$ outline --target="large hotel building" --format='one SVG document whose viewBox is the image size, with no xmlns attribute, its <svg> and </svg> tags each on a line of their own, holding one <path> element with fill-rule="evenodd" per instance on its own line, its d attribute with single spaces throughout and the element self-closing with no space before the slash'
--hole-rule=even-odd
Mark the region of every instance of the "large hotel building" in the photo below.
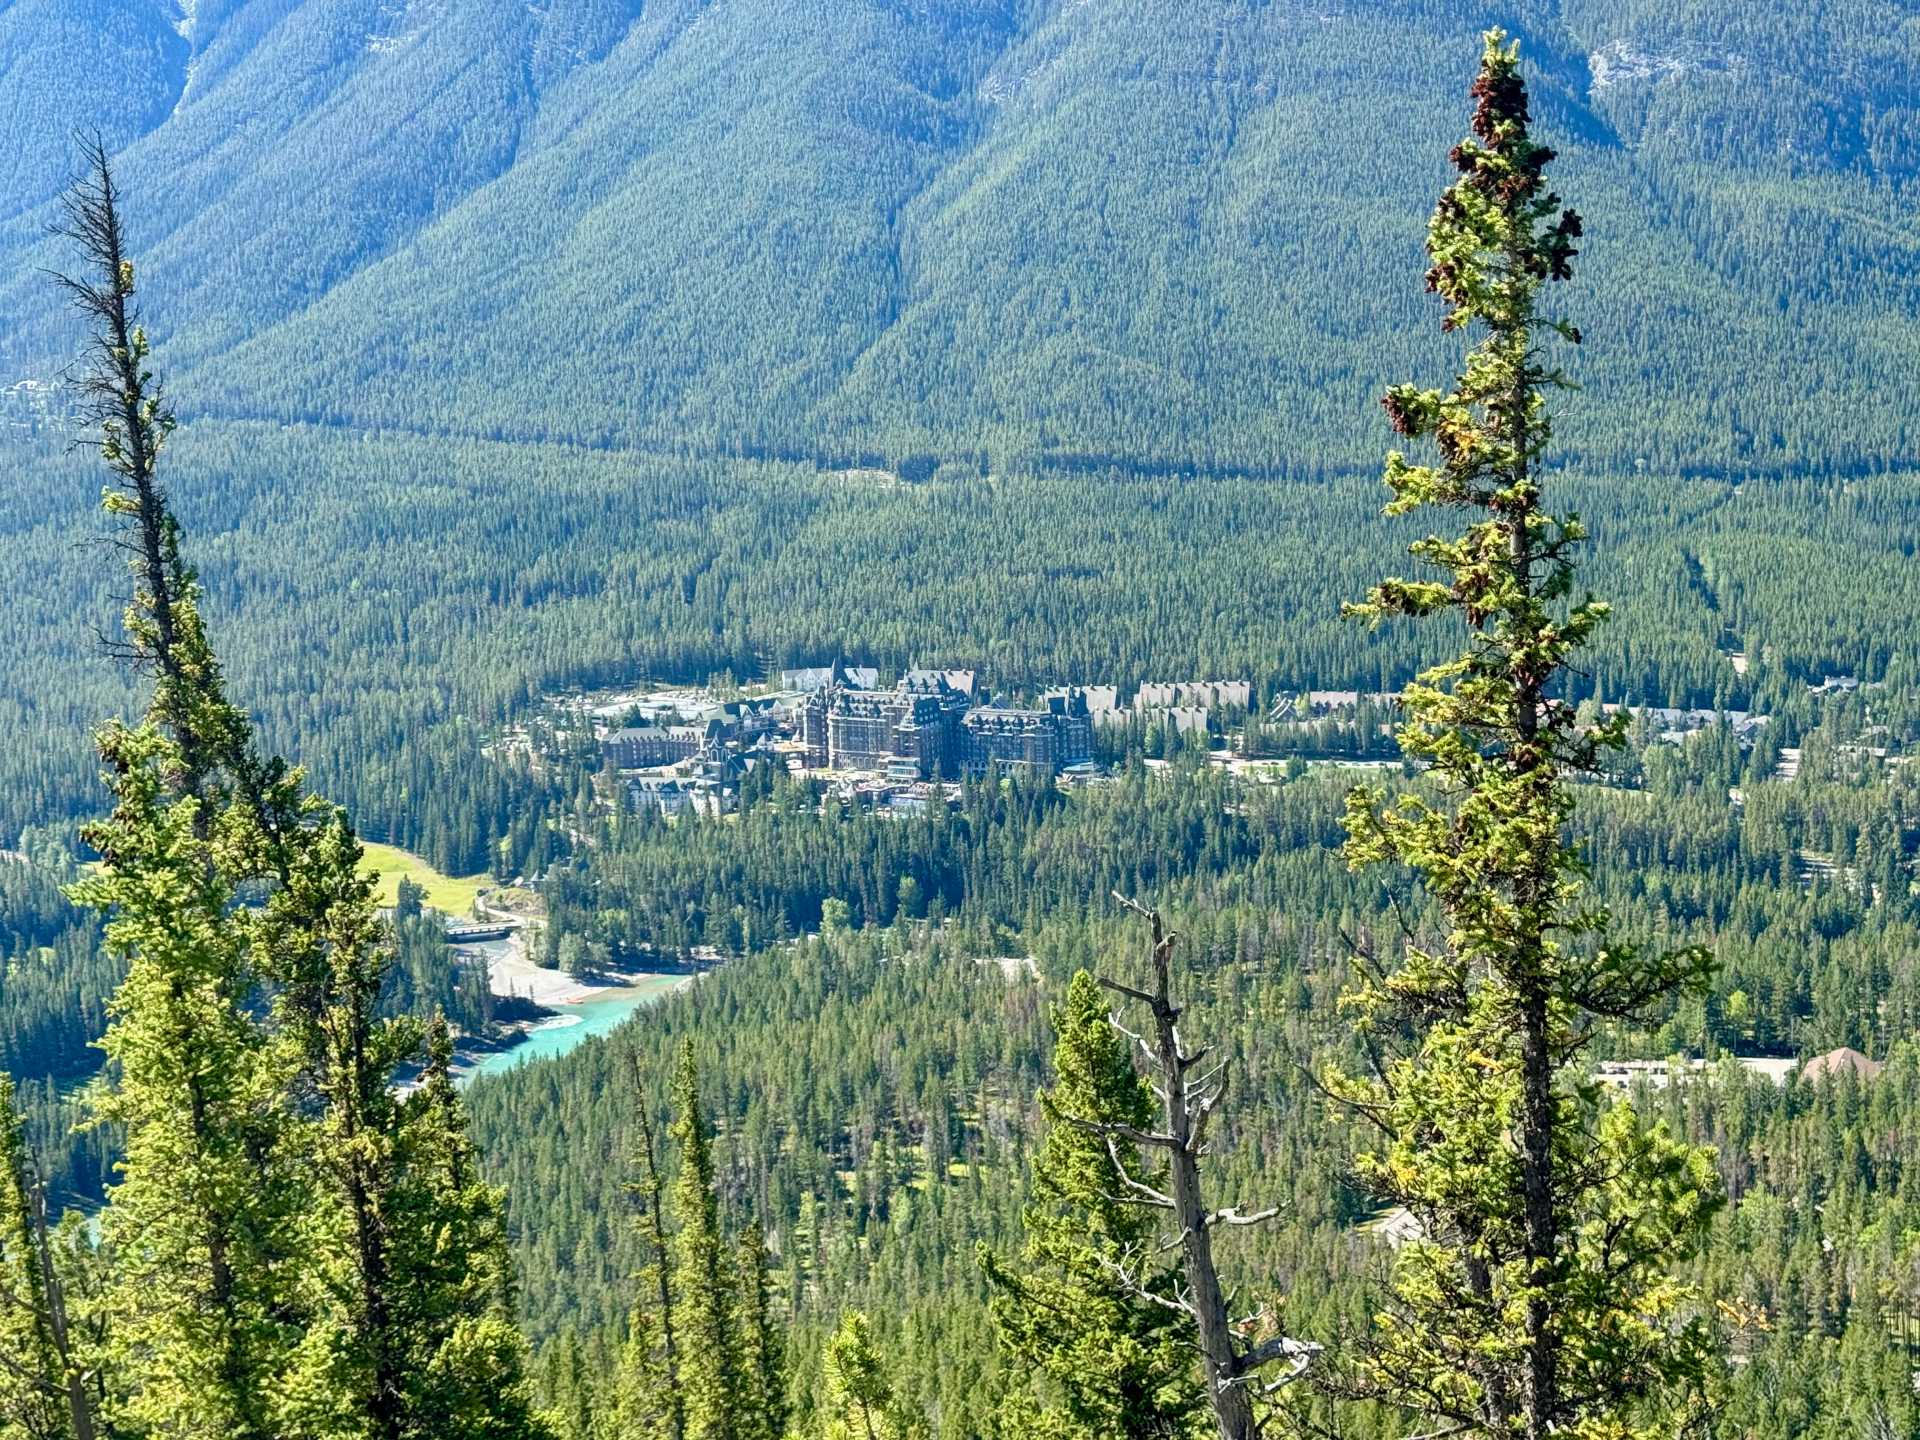
<svg viewBox="0 0 1920 1440">
<path fill-rule="evenodd" d="M 970 672 L 909 671 L 890 692 L 831 686 L 811 694 L 802 712 L 802 735 L 809 767 L 879 772 L 898 779 L 950 779 L 983 775 L 993 768 L 1049 776 L 1092 759 L 1092 723 L 1084 697 L 1075 692 L 1049 697 L 1043 709 L 975 707 Z"/>
</svg>

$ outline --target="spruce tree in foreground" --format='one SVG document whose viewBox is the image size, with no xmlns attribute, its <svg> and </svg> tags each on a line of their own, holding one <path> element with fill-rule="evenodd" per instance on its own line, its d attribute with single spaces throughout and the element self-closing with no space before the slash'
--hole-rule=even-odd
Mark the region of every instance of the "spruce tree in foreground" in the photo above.
<svg viewBox="0 0 1920 1440">
<path fill-rule="evenodd" d="M 1153 1095 L 1129 1062 L 1127 1043 L 1112 1024 L 1097 980 L 1080 970 L 1053 1012 L 1055 1086 L 1040 1097 L 1050 1124 L 1034 1166 L 1031 1200 L 1024 1213 L 1026 1241 L 1017 1267 L 981 1248 L 982 1266 L 995 1291 L 990 1308 L 1010 1373 L 1043 1379 L 1045 1404 L 1029 1384 L 1017 1384 L 1000 1407 L 1002 1435 L 1104 1440 L 1108 1437 L 1173 1437 L 1191 1434 L 1207 1402 L 1195 1376 L 1190 1346 L 1177 1313 L 1147 1298 L 1125 1279 L 1156 1246 L 1153 1214 L 1127 1201 L 1123 1173 L 1165 1183 L 1143 1166 L 1139 1145 L 1121 1136 L 1111 1140 L 1063 1117 L 1146 1130 L 1153 1119 Z M 1171 1291 L 1171 1278 L 1150 1278 L 1151 1289 Z"/>
<path fill-rule="evenodd" d="M 95 1381 L 78 1360 L 48 1232 L 44 1192 L 35 1175 L 14 1098 L 12 1079 L 0 1070 L 0 1440 L 94 1440 Z"/>
<path fill-rule="evenodd" d="M 97 425 L 110 480 L 103 506 L 120 526 L 114 542 L 128 554 L 132 588 L 117 652 L 153 678 L 152 705 L 139 726 L 110 724 L 98 736 L 116 809 L 84 834 L 103 859 L 99 874 L 75 887 L 75 898 L 107 912 L 106 943 L 130 959 L 104 1041 L 111 1081 L 96 1097 L 95 1113 L 126 1128 L 125 1154 L 101 1230 L 115 1258 L 108 1309 L 113 1317 L 115 1410 L 133 1427 L 265 1438 L 275 1433 L 268 1404 L 294 1334 L 288 1285 L 295 1197 L 285 1096 L 296 1066 L 290 1048 L 274 1043 L 251 1011 L 263 978 L 237 906 L 264 838 L 233 761 L 246 747 L 246 719 L 229 702 L 199 615 L 199 592 L 156 468 L 174 421 L 147 363 L 150 345 L 134 311 L 135 275 L 125 247 L 118 192 L 104 152 L 96 142 L 88 156 L 92 173 L 66 197 L 65 232 L 80 248 L 88 270 L 62 283 L 92 326 L 80 391 L 83 415 Z"/>
<path fill-rule="evenodd" d="M 428 1024 L 425 1068 L 419 1088 L 407 1099 L 403 1139 L 406 1168 L 394 1195 L 392 1262 L 397 1297 L 394 1316 L 406 1345 L 408 1437 L 412 1440 L 549 1440 L 549 1428 L 535 1411 L 527 1344 L 517 1325 L 518 1292 L 499 1189 L 485 1182 L 451 1075 L 452 1039 L 445 1018 L 437 1016 Z"/>
<path fill-rule="evenodd" d="M 110 1271 L 106 1294 L 108 1421 L 140 1433 L 290 1440 L 445 1440 L 543 1435 L 531 1409 L 497 1195 L 477 1179 L 450 1084 L 445 1024 L 438 1026 L 423 1089 L 404 1105 L 390 1091 L 395 1066 L 419 1051 L 417 1027 L 374 1017 L 393 948 L 344 813 L 305 790 L 302 772 L 258 751 L 249 718 L 231 702 L 199 613 L 200 592 L 156 467 L 173 423 L 147 364 L 148 341 L 132 309 L 134 282 L 108 157 L 94 144 L 91 175 L 68 195 L 66 231 L 88 262 L 85 277 L 62 282 L 94 327 L 81 392 L 112 480 L 105 498 L 134 581 L 119 653 L 154 678 L 153 700 L 141 725 L 110 724 L 99 736 L 116 808 L 85 832 L 102 864 L 73 894 L 107 912 L 106 942 L 129 959 L 103 1044 L 110 1066 L 93 1099 L 96 1115 L 125 1126 L 125 1154 L 101 1224 Z"/>
<path fill-rule="evenodd" d="M 679 1054 L 670 1086 L 673 1114 L 669 1134 L 677 1144 L 679 1165 L 670 1185 L 665 1183 L 635 1058 L 635 1182 L 629 1186 L 639 1206 L 635 1221 L 644 1254 L 601 1429 L 611 1440 L 775 1440 L 787 1433 L 785 1337 L 772 1316 L 764 1235 L 751 1220 L 730 1246 L 722 1228 L 711 1128 L 702 1110 L 697 1067 L 690 1041 Z"/>
<path fill-rule="evenodd" d="M 1533 139 L 1517 49 L 1496 30 L 1486 37 L 1470 137 L 1452 152 L 1461 177 L 1442 197 L 1429 225 L 1427 285 L 1447 302 L 1446 331 L 1478 325 L 1484 333 L 1450 392 L 1395 386 L 1383 402 L 1397 431 L 1436 444 L 1440 463 L 1416 466 L 1396 451 L 1385 463 L 1391 515 L 1434 507 L 1467 512 L 1464 530 L 1415 543 L 1411 552 L 1445 578 L 1383 581 L 1354 612 L 1371 620 L 1459 613 L 1469 630 L 1466 650 L 1407 689 L 1400 745 L 1438 783 L 1394 800 L 1362 788 L 1349 797 L 1347 858 L 1355 868 L 1389 862 L 1411 867 L 1443 915 L 1431 932 L 1409 933 L 1396 956 L 1360 955 L 1363 978 L 1343 1002 L 1374 1065 L 1364 1078 L 1331 1072 L 1326 1082 L 1375 1140 L 1357 1159 L 1359 1177 L 1380 1201 L 1410 1210 L 1422 1234 L 1397 1252 L 1391 1299 L 1323 1381 L 1334 1395 L 1389 1402 L 1441 1434 L 1614 1437 L 1663 1432 L 1691 1415 L 1716 1364 L 1707 1328 L 1672 1268 L 1694 1253 L 1720 1197 L 1709 1154 L 1644 1123 L 1628 1103 L 1608 1105 L 1578 1065 L 1597 1025 L 1640 1016 L 1705 978 L 1704 953 L 1649 954 L 1607 937 L 1607 915 L 1584 896 L 1584 865 L 1564 836 L 1574 800 L 1567 776 L 1588 772 L 1623 736 L 1624 716 L 1594 728 L 1580 724 L 1563 684 L 1570 662 L 1608 612 L 1597 600 L 1571 601 L 1579 519 L 1545 508 L 1539 468 L 1551 436 L 1545 393 L 1567 384 L 1538 347 L 1552 336 L 1578 343 L 1574 327 L 1535 312 L 1543 285 L 1569 278 L 1581 221 L 1548 190 L 1542 173 L 1553 152 Z"/>
<path fill-rule="evenodd" d="M 64 1409 L 64 1387 L 54 1346 L 32 1221 L 32 1184 L 10 1077 L 0 1071 L 0 1440 L 64 1440 L 71 1434 Z"/>
<path fill-rule="evenodd" d="M 741 1388 L 738 1338 L 735 1331 L 732 1277 L 720 1226 L 712 1149 L 712 1132 L 701 1109 L 696 1064 L 690 1040 L 683 1049 L 672 1085 L 675 1114 L 671 1132 L 680 1149 L 680 1169 L 672 1188 L 672 1211 L 677 1228 L 673 1238 L 673 1314 L 679 1350 L 678 1382 L 687 1440 L 738 1440 L 746 1398 Z"/>
</svg>

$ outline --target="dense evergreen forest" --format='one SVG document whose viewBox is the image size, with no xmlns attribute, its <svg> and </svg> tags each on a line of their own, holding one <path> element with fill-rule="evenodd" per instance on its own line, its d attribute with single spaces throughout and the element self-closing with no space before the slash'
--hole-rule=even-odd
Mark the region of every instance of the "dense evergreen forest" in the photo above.
<svg viewBox="0 0 1920 1440">
<path fill-rule="evenodd" d="M 617 1350 L 639 1249 L 626 1188 L 634 1054 L 662 1113 L 671 1056 L 691 1038 L 720 1130 L 722 1193 L 774 1232 L 776 1297 L 795 1319 L 795 1355 L 814 1355 L 844 1308 L 866 1310 L 911 1402 L 941 1437 L 976 1435 L 1010 1377 L 997 1367 L 974 1240 L 1013 1250 L 1043 1119 L 1047 1017 L 1076 968 L 1140 952 L 1139 934 L 1104 894 L 1118 886 L 1184 920 L 1195 1027 L 1246 1077 L 1222 1141 L 1221 1190 L 1284 1206 L 1281 1224 L 1237 1239 L 1232 1263 L 1287 1300 L 1290 1326 L 1324 1331 L 1364 1309 L 1391 1250 L 1366 1228 L 1370 1205 L 1343 1181 L 1350 1137 L 1299 1069 L 1343 1035 L 1333 1002 L 1351 976 L 1346 936 L 1391 932 L 1404 895 L 1338 865 L 1343 778 L 1327 771 L 1272 785 L 1243 785 L 1195 758 L 1075 796 L 1000 790 L 935 821 L 819 815 L 810 798 L 775 792 L 734 823 L 647 825 L 590 852 L 609 889 L 581 925 L 705 925 L 706 935 L 754 935 L 753 953 L 659 1004 L 642 1022 L 540 1069 L 468 1090 L 475 1134 L 508 1192 L 530 1324 L 558 1385 L 577 1343 L 590 1376 Z M 1914 1425 L 1914 1106 L 1920 1103 L 1920 918 L 1909 870 L 1920 836 L 1908 778 L 1856 753 L 1861 722 L 1882 709 L 1838 702 L 1806 736 L 1799 777 L 1776 781 L 1771 753 L 1745 753 L 1725 729 L 1632 754 L 1639 787 L 1581 791 L 1579 833 L 1622 934 L 1711 946 L 1719 969 L 1710 993 L 1674 1004 L 1653 1027 L 1607 1032 L 1595 1058 L 1814 1056 L 1845 1045 L 1890 1063 L 1869 1086 L 1852 1075 L 1783 1087 L 1722 1061 L 1714 1076 L 1650 1098 L 1684 1135 L 1713 1144 L 1730 1197 L 1696 1272 L 1709 1297 L 1765 1315 L 1729 1332 L 1741 1357 L 1726 1425 L 1735 1434 L 1910 1434 Z M 648 897 L 675 904 L 665 920 L 643 920 Z M 1838 864 L 1802 880 L 1804 855 Z M 797 1403 L 815 1389 L 797 1360 Z"/>
<path fill-rule="evenodd" d="M 1245 479 L 1034 478 L 1004 483 L 942 477 L 914 487 L 853 483 L 787 465 L 644 462 L 549 448 L 531 482 L 498 445 L 434 443 L 206 423 L 184 427 L 174 443 L 184 519 L 203 537 L 210 612 L 222 621 L 232 673 L 256 697 L 264 731 L 350 803 L 366 834 L 420 851 L 446 872 L 519 874 L 528 856 L 524 837 L 503 857 L 489 848 L 522 816 L 557 799 L 532 778 L 482 761 L 481 748 L 542 693 L 568 686 L 756 674 L 839 656 L 895 667 L 931 663 L 980 666 L 995 687 L 1246 677 L 1266 695 L 1310 688 L 1397 689 L 1438 650 L 1411 633 L 1370 633 L 1342 622 L 1328 597 L 1356 594 L 1411 530 L 1378 518 L 1374 482 L 1357 478 L 1295 485 Z M 1621 620 L 1598 638 L 1580 687 L 1605 699 L 1770 711 L 1827 674 L 1906 682 L 1917 672 L 1907 615 L 1919 608 L 1912 476 L 1897 473 L 1850 482 L 1605 477 L 1571 473 L 1565 483 L 1598 539 L 1589 580 L 1617 603 Z M 87 814 L 97 792 L 84 738 L 92 718 L 127 706 L 126 680 L 101 660 L 85 624 L 111 625 L 114 590 L 82 546 L 91 528 L 82 462 L 47 445 L 0 507 L 13 536 L 0 565 L 24 621 L 0 704 L 0 828 L 58 824 Z"/>
<path fill-rule="evenodd" d="M 1440 0 L 1374 5 L 578 3 L 515 10 L 328 0 L 171 8 L 53 0 L 0 12 L 7 109 L 29 142 L 0 161 L 0 449 L 22 478 L 0 501 L 0 580 L 18 617 L 0 747 L 0 1440 L 1097 1440 L 1920 1437 L 1920 671 L 1913 648 L 1912 184 L 1920 159 L 1920 19 L 1892 0 L 1781 8 Z M 665 817 L 609 805 L 592 745 L 531 757 L 497 743 L 555 692 L 659 678 L 730 681 L 829 659 L 980 666 L 996 688 L 1244 676 L 1260 700 L 1239 741 L 1264 769 L 1137 726 L 1101 737 L 1110 774 L 1072 788 L 994 773 L 919 814 L 878 813 L 804 777 L 755 773 L 730 814 Z M 410 890 L 379 915 L 357 835 L 538 889 L 554 952 L 718 962 L 613 1036 L 456 1092 L 451 1043 L 494 1025 L 488 987 Z M 1404 694 L 1316 725 L 1262 719 L 1270 699 L 1325 686 Z M 74 124 L 92 134 L 78 184 L 54 160 Z M 1679 735 L 1645 705 L 1715 711 Z M 1469 80 L 1469 137 L 1442 158 Z"/>
<path fill-rule="evenodd" d="M 1819 7 L 1441 3 L 1291 4 L 550 4 L 503 21 L 478 5 L 385 7 L 335 0 L 194 7 L 53 0 L 0 17 L 0 47 L 22 135 L 0 203 L 0 386 L 55 381 L 72 348 L 70 322 L 38 270 L 59 260 L 44 230 L 77 125 L 125 150 L 132 235 L 153 279 L 142 293 L 182 406 L 174 459 L 229 657 L 274 745 L 302 759 L 373 837 L 415 847 L 451 873 L 522 864 L 488 849 L 540 797 L 474 758 L 480 742 L 539 690 L 653 674 L 693 679 L 831 659 L 982 665 L 997 686 L 1218 676 L 1276 686 L 1395 688 L 1440 651 L 1418 636 L 1343 627 L 1327 598 L 1358 594 L 1404 530 L 1376 518 L 1374 402 L 1384 381 L 1446 359 L 1411 274 L 1476 31 L 1496 19 L 1526 37 L 1562 184 L 1584 195 L 1598 242 L 1566 288 L 1586 334 L 1552 461 L 1598 538 L 1589 577 L 1621 610 L 1585 669 L 1606 698 L 1770 708 L 1796 681 L 1907 672 L 1915 443 L 1907 431 L 1914 228 L 1902 194 L 1920 162 L 1911 15 L 1887 0 Z M 134 703 L 88 642 L 117 606 L 86 553 L 91 489 L 52 390 L 5 389 L 0 446 L 22 483 L 0 498 L 4 581 L 24 620 L 0 709 L 0 834 L 90 814 L 89 725 Z"/>
<path fill-rule="evenodd" d="M 1920 458 L 1908 385 L 1915 231 L 1903 189 L 1920 171 L 1913 9 L 1899 0 L 1664 5 L 1648 0 L 1371 0 L 1348 3 L 785 0 L 554 1 L 510 14 L 477 2 L 382 6 L 370 0 L 254 0 L 179 11 L 165 0 L 45 0 L 0 19 L 19 142 L 0 196 L 0 376 L 51 378 L 66 355 L 57 306 L 33 278 L 73 128 L 96 127 L 125 155 L 135 244 L 169 283 L 152 312 L 190 420 L 201 415 L 612 449 L 955 465 L 1005 475 L 1039 466 L 1324 476 L 1366 470 L 1377 447 L 1357 417 L 1386 381 L 1445 360 L 1411 274 L 1479 30 L 1499 22 L 1527 39 L 1539 111 L 1564 177 L 1606 234 L 1570 285 L 1593 354 L 1581 364 L 1592 402 L 1564 409 L 1563 454 L 1604 472 L 1859 473 Z"/>
</svg>

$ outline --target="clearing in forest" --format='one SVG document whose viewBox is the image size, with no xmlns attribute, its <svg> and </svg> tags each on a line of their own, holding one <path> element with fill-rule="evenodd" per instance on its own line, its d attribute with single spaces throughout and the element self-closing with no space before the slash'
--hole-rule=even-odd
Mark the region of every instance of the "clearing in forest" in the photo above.
<svg viewBox="0 0 1920 1440">
<path fill-rule="evenodd" d="M 399 879 L 404 876 L 425 890 L 424 904 L 453 916 L 468 916 L 479 892 L 490 885 L 490 877 L 483 873 L 463 878 L 447 877 L 422 858 L 391 845 L 363 840 L 367 870 L 379 876 L 379 905 L 391 908 L 396 902 Z"/>
</svg>

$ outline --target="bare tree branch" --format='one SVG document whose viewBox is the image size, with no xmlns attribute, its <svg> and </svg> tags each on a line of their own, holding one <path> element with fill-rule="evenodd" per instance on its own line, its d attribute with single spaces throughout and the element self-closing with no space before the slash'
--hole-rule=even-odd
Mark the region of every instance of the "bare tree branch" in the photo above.
<svg viewBox="0 0 1920 1440">
<path fill-rule="evenodd" d="M 1153 1289 L 1123 1262 L 1102 1260 L 1128 1293 L 1187 1317 L 1193 1324 L 1220 1440 L 1260 1440 L 1261 1431 L 1253 1409 L 1253 1372 L 1284 1358 L 1290 1370 L 1258 1391 L 1267 1395 L 1303 1374 L 1319 1347 L 1282 1337 L 1251 1345 L 1235 1329 L 1212 1251 L 1213 1228 L 1259 1224 L 1279 1214 L 1277 1206 L 1248 1215 L 1235 1206 L 1209 1210 L 1204 1202 L 1199 1163 L 1209 1152 L 1205 1131 L 1228 1095 L 1230 1075 L 1224 1057 L 1195 1081 L 1189 1073 L 1207 1062 L 1212 1047 L 1184 1050 L 1178 1026 L 1182 1011 L 1171 995 L 1172 958 L 1177 937 L 1155 911 L 1115 891 L 1115 900 L 1148 923 L 1151 982 L 1147 988 L 1102 976 L 1101 986 L 1146 1008 L 1153 1022 L 1149 1034 L 1135 1034 L 1114 1019 L 1115 1028 L 1135 1043 L 1148 1067 L 1150 1086 L 1162 1109 L 1162 1131 L 1062 1114 L 1060 1118 L 1084 1132 L 1103 1136 L 1125 1194 L 1114 1199 L 1170 1211 L 1177 1225 L 1159 1249 L 1181 1251 L 1185 1289 L 1170 1296 Z M 1166 1190 L 1149 1185 L 1127 1172 L 1118 1148 L 1120 1139 L 1167 1154 Z"/>
</svg>

